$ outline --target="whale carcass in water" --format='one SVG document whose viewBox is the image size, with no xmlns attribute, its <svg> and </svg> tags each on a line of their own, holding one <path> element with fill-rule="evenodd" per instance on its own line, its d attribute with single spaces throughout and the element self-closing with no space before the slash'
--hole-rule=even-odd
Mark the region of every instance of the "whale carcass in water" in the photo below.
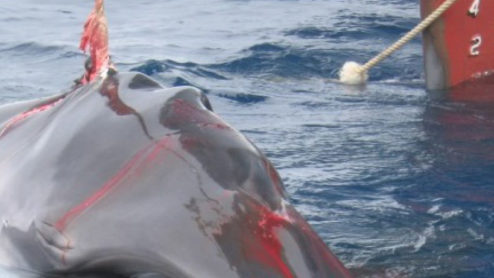
<svg viewBox="0 0 494 278">
<path fill-rule="evenodd" d="M 80 87 L 68 93 L 47 99 L 8 105 L 0 109 L 0 266 L 16 270 L 26 270 L 36 277 L 114 277 L 235 277 L 349 277 L 348 272 L 306 222 L 287 201 L 282 183 L 271 163 L 249 140 L 213 113 L 205 94 L 192 87 L 180 87 L 165 89 L 153 80 L 139 73 L 114 73 L 106 77 Z"/>
</svg>

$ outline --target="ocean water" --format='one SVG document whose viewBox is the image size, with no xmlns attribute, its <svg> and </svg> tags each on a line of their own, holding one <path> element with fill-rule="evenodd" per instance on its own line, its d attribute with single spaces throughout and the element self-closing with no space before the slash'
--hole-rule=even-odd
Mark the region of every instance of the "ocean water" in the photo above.
<svg viewBox="0 0 494 278">
<path fill-rule="evenodd" d="M 342 64 L 349 60 L 364 62 L 399 38 L 419 21 L 419 6 L 416 0 L 162 0 L 106 0 L 112 58 L 120 70 L 143 71 L 167 86 L 192 85 L 205 91 L 218 114 L 249 137 L 269 157 L 280 173 L 292 201 L 341 261 L 358 277 L 494 277 L 494 106 L 454 102 L 429 95 L 424 88 L 421 40 L 417 38 L 371 71 L 369 84 L 362 88 L 352 88 L 332 82 Z M 3 0 L 0 9 L 0 104 L 55 94 L 67 89 L 81 73 L 85 57 L 77 48 L 83 23 L 93 4 L 90 0 Z M 10 276 L 0 270 L 0 278 Z"/>
</svg>

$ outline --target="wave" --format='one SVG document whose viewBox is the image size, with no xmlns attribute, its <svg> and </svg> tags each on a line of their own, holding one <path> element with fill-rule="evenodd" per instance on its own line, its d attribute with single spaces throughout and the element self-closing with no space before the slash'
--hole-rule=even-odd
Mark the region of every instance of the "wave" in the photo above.
<svg viewBox="0 0 494 278">
<path fill-rule="evenodd" d="M 396 38 L 412 29 L 418 22 L 418 18 L 411 18 L 392 16 L 385 14 L 381 15 L 375 14 L 357 14 L 350 10 L 340 10 L 338 16 L 333 20 L 337 21 L 331 27 L 309 26 L 304 26 L 289 30 L 284 33 L 288 36 L 295 36 L 304 39 L 332 39 L 340 41 L 354 41 L 358 40 L 379 38 L 384 39 L 392 39 Z M 414 43 L 420 43 L 420 39 L 415 39 Z"/>
<path fill-rule="evenodd" d="M 193 86 L 200 89 L 207 94 L 211 94 L 237 102 L 245 104 L 262 102 L 269 98 L 266 96 L 242 92 L 236 92 L 232 90 L 227 90 L 218 88 L 214 85 L 208 86 L 200 84 L 201 80 L 206 80 L 202 83 L 210 84 L 211 80 L 216 84 L 219 81 L 229 81 L 230 79 L 207 66 L 200 65 L 192 62 L 181 63 L 171 60 L 160 61 L 156 60 L 149 60 L 140 65 L 132 68 L 129 70 L 140 72 L 157 78 L 161 81 L 170 86 Z"/>
<path fill-rule="evenodd" d="M 353 48 L 328 49 L 288 45 L 282 43 L 268 42 L 254 45 L 242 50 L 229 60 L 211 64 L 200 64 L 192 62 L 181 63 L 171 60 L 149 60 L 138 66 L 131 68 L 132 71 L 137 71 L 150 75 L 174 72 L 187 75 L 194 79 L 220 80 L 225 81 L 237 78 L 261 78 L 268 77 L 268 82 L 278 78 L 278 82 L 286 79 L 299 80 L 315 78 L 320 79 L 334 79 L 338 77 L 339 68 L 348 60 L 365 61 L 376 55 L 377 51 L 367 50 L 357 51 Z M 398 84 L 406 84 L 415 80 L 422 80 L 422 56 L 412 55 L 394 57 L 376 66 L 370 73 L 370 81 L 388 82 L 392 80 Z M 171 83 L 180 85 L 193 83 L 191 82 L 177 82 Z"/>
<path fill-rule="evenodd" d="M 238 57 L 223 63 L 208 65 L 208 67 L 228 74 L 254 76 L 255 77 L 267 75 L 272 75 L 285 78 L 302 79 L 314 78 L 333 79 L 338 78 L 338 73 L 342 65 L 347 61 L 366 61 L 379 53 L 378 52 L 369 50 L 356 51 L 354 48 L 332 49 L 287 46 L 270 43 L 257 44 L 240 52 Z M 371 70 L 370 77 L 370 81 L 380 81 L 393 79 L 401 81 L 422 79 L 422 57 L 419 55 L 408 55 L 404 57 L 395 57 L 383 62 Z"/>
<path fill-rule="evenodd" d="M 4 56 L 19 57 L 28 61 L 39 62 L 43 63 L 54 60 L 78 57 L 84 57 L 84 54 L 79 51 L 79 50 L 72 46 L 58 45 L 47 45 L 39 43 L 33 42 L 23 42 L 25 43 L 12 44 L 6 43 L 0 45 L 0 56 Z"/>
<path fill-rule="evenodd" d="M 136 67 L 131 68 L 130 70 L 140 72 L 149 75 L 151 75 L 168 71 L 178 70 L 184 72 L 190 73 L 196 76 L 201 77 L 219 80 L 227 80 L 228 78 L 218 73 L 208 69 L 204 66 L 191 62 L 182 63 L 171 60 L 158 61 L 158 60 L 151 59 Z"/>
<path fill-rule="evenodd" d="M 210 65 L 208 67 L 232 74 L 260 76 L 265 75 L 274 75 L 287 78 L 293 77 L 300 78 L 307 78 L 315 76 L 328 76 L 332 69 L 338 65 L 332 59 L 330 55 L 320 50 L 302 48 L 298 48 L 270 43 L 257 44 L 240 52 L 239 57 L 223 63 Z"/>
<path fill-rule="evenodd" d="M 25 43 L 16 44 L 12 46 L 13 45 L 7 45 L 7 47 L 2 49 L 0 49 L 0 52 L 11 52 L 29 55 L 36 55 L 57 52 L 61 52 L 65 51 L 65 46 L 45 45 L 35 42 L 23 42 Z"/>
</svg>

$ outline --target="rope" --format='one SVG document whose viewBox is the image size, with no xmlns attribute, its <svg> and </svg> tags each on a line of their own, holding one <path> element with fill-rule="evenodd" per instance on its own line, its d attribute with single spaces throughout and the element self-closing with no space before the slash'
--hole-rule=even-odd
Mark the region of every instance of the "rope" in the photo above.
<svg viewBox="0 0 494 278">
<path fill-rule="evenodd" d="M 400 48 L 409 41 L 414 38 L 417 34 L 421 32 L 431 24 L 456 2 L 458 0 L 446 0 L 432 13 L 428 16 L 418 25 L 410 31 L 404 36 L 392 45 L 382 52 L 370 60 L 365 64 L 358 69 L 359 74 L 367 71 L 381 61 Z"/>
</svg>

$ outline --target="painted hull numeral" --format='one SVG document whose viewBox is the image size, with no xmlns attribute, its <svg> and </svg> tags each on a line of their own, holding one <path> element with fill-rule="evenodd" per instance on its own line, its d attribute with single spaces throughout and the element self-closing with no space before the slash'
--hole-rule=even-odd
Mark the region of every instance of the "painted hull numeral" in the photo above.
<svg viewBox="0 0 494 278">
<path fill-rule="evenodd" d="M 472 56 L 476 56 L 480 55 L 480 47 L 482 43 L 482 38 L 480 35 L 476 35 L 472 38 L 471 42 L 472 44 L 470 48 L 470 55 Z"/>
<path fill-rule="evenodd" d="M 480 11 L 480 0 L 474 0 L 472 3 L 468 12 L 468 14 L 472 16 L 473 17 L 477 17 Z"/>
</svg>

